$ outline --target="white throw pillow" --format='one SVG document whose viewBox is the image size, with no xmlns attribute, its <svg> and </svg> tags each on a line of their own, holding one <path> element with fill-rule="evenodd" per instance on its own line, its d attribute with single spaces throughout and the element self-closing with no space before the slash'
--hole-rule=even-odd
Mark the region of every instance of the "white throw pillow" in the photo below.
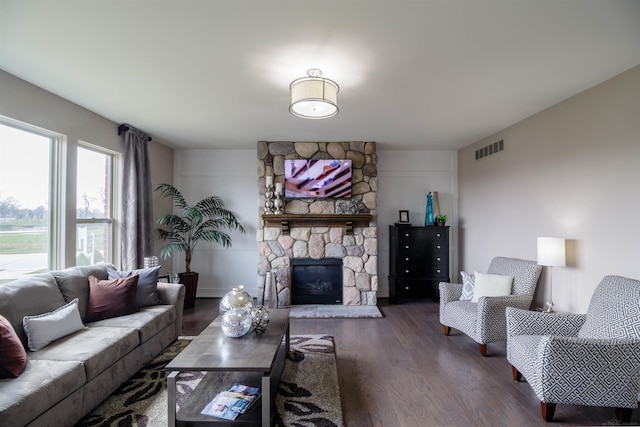
<svg viewBox="0 0 640 427">
<path fill-rule="evenodd" d="M 28 339 L 28 346 L 31 351 L 36 351 L 43 348 L 52 342 L 65 336 L 84 328 L 80 315 L 78 307 L 78 299 L 75 299 L 59 308 L 51 312 L 41 314 L 32 316 L 25 316 L 23 319 L 23 326 Z"/>
<path fill-rule="evenodd" d="M 474 294 L 475 284 L 475 279 L 474 274 L 469 274 L 464 271 L 460 272 L 462 279 L 463 283 L 463 287 L 461 296 L 458 300 L 472 300 Z"/>
<path fill-rule="evenodd" d="M 475 288 L 472 300 L 472 302 L 478 302 L 479 298 L 483 296 L 502 296 L 511 295 L 511 290 L 514 276 L 508 276 L 475 272 L 474 274 L 475 278 Z"/>
</svg>

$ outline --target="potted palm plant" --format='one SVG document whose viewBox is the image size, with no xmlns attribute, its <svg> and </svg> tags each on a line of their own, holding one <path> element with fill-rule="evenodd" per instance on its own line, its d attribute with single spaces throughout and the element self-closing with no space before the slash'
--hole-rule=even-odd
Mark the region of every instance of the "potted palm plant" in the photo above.
<svg viewBox="0 0 640 427">
<path fill-rule="evenodd" d="M 231 247 L 231 236 L 222 230 L 237 230 L 245 234 L 245 229 L 239 221 L 235 213 L 226 209 L 224 201 L 219 196 L 210 196 L 193 205 L 189 205 L 180 191 L 170 184 L 160 184 L 155 188 L 162 196 L 172 200 L 174 207 L 181 210 L 178 214 L 168 214 L 158 219 L 156 223 L 164 227 L 155 229 L 159 234 L 159 238 L 168 242 L 160 250 L 160 255 L 164 260 L 177 252 L 183 252 L 185 256 L 185 272 L 179 273 L 180 282 L 186 286 L 185 308 L 194 307 L 199 273 L 191 271 L 191 263 L 194 249 L 201 240 L 215 242 L 225 247 Z"/>
</svg>

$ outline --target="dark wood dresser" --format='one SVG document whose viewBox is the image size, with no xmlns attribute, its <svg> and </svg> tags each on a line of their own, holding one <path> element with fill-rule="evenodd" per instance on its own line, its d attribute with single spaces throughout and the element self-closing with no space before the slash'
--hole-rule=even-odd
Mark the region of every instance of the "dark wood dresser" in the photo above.
<svg viewBox="0 0 640 427">
<path fill-rule="evenodd" d="M 449 226 L 415 226 L 399 224 L 389 226 L 390 236 L 389 289 L 391 302 L 396 303 L 403 299 L 422 298 L 430 298 L 439 299 L 438 283 L 443 282 L 449 282 Z"/>
</svg>

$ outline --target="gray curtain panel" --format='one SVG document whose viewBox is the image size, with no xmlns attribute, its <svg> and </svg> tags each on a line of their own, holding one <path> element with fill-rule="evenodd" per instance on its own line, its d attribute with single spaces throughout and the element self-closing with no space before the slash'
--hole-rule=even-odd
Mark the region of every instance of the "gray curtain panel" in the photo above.
<svg viewBox="0 0 640 427">
<path fill-rule="evenodd" d="M 153 247 L 153 218 L 151 194 L 152 188 L 147 145 L 149 138 L 145 133 L 130 126 L 124 133 L 124 148 L 123 195 L 122 254 L 121 265 L 123 270 L 143 268 L 144 257 L 152 255 Z"/>
</svg>

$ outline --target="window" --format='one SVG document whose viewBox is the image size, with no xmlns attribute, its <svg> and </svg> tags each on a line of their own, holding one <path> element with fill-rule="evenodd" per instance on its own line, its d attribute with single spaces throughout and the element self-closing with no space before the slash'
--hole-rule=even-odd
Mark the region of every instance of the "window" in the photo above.
<svg viewBox="0 0 640 427">
<path fill-rule="evenodd" d="M 52 212 L 55 212 L 51 196 L 53 190 L 52 177 L 55 172 L 52 163 L 59 139 L 56 135 L 47 133 L 0 118 L 0 283 L 10 281 L 22 275 L 48 271 L 53 261 L 52 246 L 50 242 L 54 241 Z"/>
<path fill-rule="evenodd" d="M 105 150 L 86 145 L 79 145 L 77 151 L 77 193 L 76 216 L 76 265 L 87 265 L 99 262 L 113 263 L 114 257 L 114 181 L 114 154 L 106 152 Z"/>
</svg>

